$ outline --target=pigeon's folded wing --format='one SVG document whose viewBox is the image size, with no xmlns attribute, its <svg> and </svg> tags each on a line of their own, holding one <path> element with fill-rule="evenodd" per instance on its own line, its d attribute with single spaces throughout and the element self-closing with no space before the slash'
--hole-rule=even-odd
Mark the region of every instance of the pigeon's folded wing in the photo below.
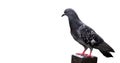
<svg viewBox="0 0 120 63">
<path fill-rule="evenodd" d="M 89 27 L 85 25 L 81 27 L 79 27 L 78 32 L 79 37 L 87 44 L 92 45 L 90 46 L 94 46 L 102 42 L 104 42 L 104 40 L 99 36 L 97 34 L 94 30 Z"/>
</svg>

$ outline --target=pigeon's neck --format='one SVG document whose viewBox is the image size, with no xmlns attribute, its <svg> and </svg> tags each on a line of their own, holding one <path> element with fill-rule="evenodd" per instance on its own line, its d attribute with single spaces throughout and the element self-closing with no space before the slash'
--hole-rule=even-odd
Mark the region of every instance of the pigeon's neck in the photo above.
<svg viewBox="0 0 120 63">
<path fill-rule="evenodd" d="M 79 18 L 78 19 L 76 18 L 73 19 L 69 18 L 69 23 L 71 31 L 73 31 L 77 29 L 83 24 Z"/>
</svg>

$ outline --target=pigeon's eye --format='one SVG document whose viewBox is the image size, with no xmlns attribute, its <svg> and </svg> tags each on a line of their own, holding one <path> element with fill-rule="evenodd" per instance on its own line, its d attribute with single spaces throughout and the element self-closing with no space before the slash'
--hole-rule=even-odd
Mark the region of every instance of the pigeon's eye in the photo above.
<svg viewBox="0 0 120 63">
<path fill-rule="evenodd" d="M 63 13 L 69 13 L 69 11 L 67 10 Z"/>
<path fill-rule="evenodd" d="M 66 11 L 63 13 L 68 13 Z"/>
</svg>

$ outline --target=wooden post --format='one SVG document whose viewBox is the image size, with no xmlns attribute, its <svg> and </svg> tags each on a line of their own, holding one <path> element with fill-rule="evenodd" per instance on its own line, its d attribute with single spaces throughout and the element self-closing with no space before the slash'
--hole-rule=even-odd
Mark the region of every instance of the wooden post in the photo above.
<svg viewBox="0 0 120 63">
<path fill-rule="evenodd" d="M 72 59 L 71 63 L 97 63 L 97 57 L 94 57 L 94 56 L 90 58 L 84 56 L 76 55 L 72 55 Z"/>
</svg>

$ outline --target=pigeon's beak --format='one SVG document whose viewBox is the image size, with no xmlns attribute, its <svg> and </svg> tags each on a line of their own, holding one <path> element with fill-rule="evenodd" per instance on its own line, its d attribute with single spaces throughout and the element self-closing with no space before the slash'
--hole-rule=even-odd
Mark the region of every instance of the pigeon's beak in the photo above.
<svg viewBox="0 0 120 63">
<path fill-rule="evenodd" d="M 65 16 L 67 14 L 63 14 L 61 17 Z"/>
</svg>

